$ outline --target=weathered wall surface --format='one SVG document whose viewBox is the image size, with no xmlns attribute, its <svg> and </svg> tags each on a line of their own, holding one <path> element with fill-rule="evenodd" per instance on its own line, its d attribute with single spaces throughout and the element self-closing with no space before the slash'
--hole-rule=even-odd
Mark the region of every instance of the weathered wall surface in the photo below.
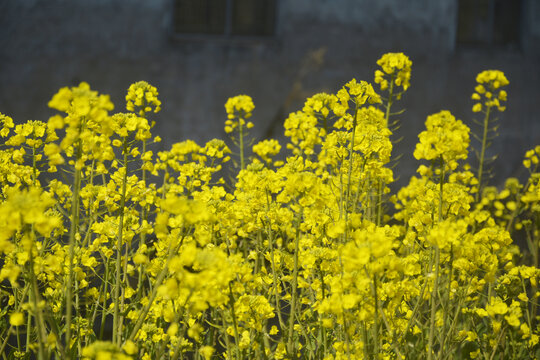
<svg viewBox="0 0 540 360">
<path fill-rule="evenodd" d="M 303 21 L 330 24 L 337 24 L 355 27 L 361 31 L 380 36 L 386 35 L 397 41 L 413 43 L 422 37 L 422 46 L 447 51 L 454 49 L 454 40 L 456 28 L 457 0 L 442 0 L 438 1 L 426 0 L 411 0 L 407 1 L 385 0 L 297 0 L 283 2 L 280 27 L 285 31 L 294 29 L 296 24 Z"/>
<path fill-rule="evenodd" d="M 251 95 L 256 105 L 253 119 L 256 125 L 253 134 L 260 137 L 280 118 L 280 107 L 287 113 L 301 109 L 301 99 L 321 91 L 334 92 L 352 78 L 372 80 L 376 60 L 387 51 L 403 51 L 413 59 L 412 85 L 400 105 L 407 110 L 401 117 L 402 125 L 396 137 L 404 136 L 404 140 L 396 146 L 396 153 L 405 153 L 398 172 L 402 173 L 401 182 L 407 181 L 419 164 L 411 157 L 418 133 L 423 130 L 426 116 L 444 109 L 450 110 L 459 118 L 469 123 L 473 116 L 470 97 L 477 73 L 486 69 L 502 69 L 510 80 L 508 110 L 501 118 L 500 136 L 493 145 L 493 151 L 504 155 L 496 164 L 496 172 L 503 176 L 518 174 L 522 155 L 526 149 L 540 143 L 540 123 L 538 119 L 540 92 L 540 60 L 534 52 L 536 39 L 540 39 L 540 6 L 530 7 L 528 15 L 525 51 L 513 49 L 463 49 L 455 46 L 457 0 L 399 0 L 284 0 L 280 2 L 276 37 L 268 40 L 245 42 L 209 41 L 189 42 L 173 41 L 170 36 L 172 5 L 171 0 L 46 0 L 0 0 L 0 111 L 20 122 L 29 119 L 46 120 L 52 113 L 45 104 L 61 86 L 71 86 L 85 80 L 96 90 L 111 95 L 118 111 L 123 111 L 125 91 L 132 82 L 144 79 L 159 88 L 164 110 L 152 118 L 158 122 L 154 132 L 165 140 L 160 147 L 189 138 L 202 143 L 217 136 L 223 138 L 224 104 L 228 97 L 243 93 Z M 323 63 L 317 64 L 317 56 L 308 56 L 316 50 L 325 51 Z M 273 134 L 283 133 L 278 123 Z"/>
<path fill-rule="evenodd" d="M 538 56 L 540 53 L 540 1 L 534 0 L 523 0 L 524 12 L 524 39 L 523 44 L 524 48 L 529 54 Z"/>
</svg>

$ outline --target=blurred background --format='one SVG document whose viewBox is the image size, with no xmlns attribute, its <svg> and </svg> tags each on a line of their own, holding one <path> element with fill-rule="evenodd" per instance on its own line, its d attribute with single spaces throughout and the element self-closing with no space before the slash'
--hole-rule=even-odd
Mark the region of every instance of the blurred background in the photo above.
<svg viewBox="0 0 540 360">
<path fill-rule="evenodd" d="M 396 172 L 400 174 L 399 184 L 407 183 L 419 164 L 412 156 L 418 133 L 423 130 L 426 116 L 447 109 L 470 126 L 477 113 L 473 113 L 471 96 L 477 73 L 487 69 L 503 70 L 509 80 L 507 110 L 500 117 L 500 135 L 494 142 L 489 154 L 500 154 L 493 167 L 497 175 L 492 184 L 499 186 L 505 177 L 525 175 L 521 163 L 524 152 L 540 143 L 540 0 L 133 0 L 0 0 L 0 111 L 20 123 L 26 120 L 47 120 L 53 113 L 46 104 L 59 88 L 87 81 L 93 90 L 110 95 L 118 111 L 125 111 L 125 93 L 131 83 L 144 79 L 157 87 L 163 104 L 161 113 L 149 116 L 158 123 L 153 132 L 164 139 L 157 150 L 169 147 L 172 143 L 191 139 L 203 144 L 213 138 L 225 138 L 223 123 L 226 118 L 224 107 L 227 98 L 240 94 L 251 95 L 255 103 L 253 136 L 258 140 L 268 137 L 283 137 L 282 123 L 289 113 L 301 109 L 305 98 L 319 92 L 335 92 L 351 79 L 373 81 L 377 58 L 387 52 L 405 52 L 413 62 L 411 87 L 393 110 L 407 109 L 399 118 L 401 125 L 394 138 L 404 138 L 395 146 L 394 154 L 403 153 Z"/>
</svg>

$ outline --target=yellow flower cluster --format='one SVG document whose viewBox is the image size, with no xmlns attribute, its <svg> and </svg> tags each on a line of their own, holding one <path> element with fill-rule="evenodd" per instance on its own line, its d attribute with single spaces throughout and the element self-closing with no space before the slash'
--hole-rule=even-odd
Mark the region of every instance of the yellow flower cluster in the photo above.
<svg viewBox="0 0 540 360">
<path fill-rule="evenodd" d="M 506 91 L 501 89 L 503 87 L 509 84 L 509 82 L 505 76 L 504 73 L 498 70 L 487 70 L 478 74 L 476 80 L 478 84 L 475 88 L 475 91 L 472 96 L 472 99 L 478 101 L 472 108 L 473 112 L 487 111 L 488 109 L 495 108 L 501 112 L 505 110 L 504 102 L 507 101 L 507 95 Z"/>
<path fill-rule="evenodd" d="M 253 146 L 253 152 L 263 159 L 267 163 L 272 163 L 272 157 L 277 155 L 281 151 L 281 146 L 277 140 L 273 139 L 269 139 L 261 141 Z"/>
<path fill-rule="evenodd" d="M 253 123 L 245 121 L 250 118 L 255 107 L 251 97 L 247 95 L 239 95 L 232 98 L 229 98 L 225 105 L 228 120 L 225 123 L 225 132 L 230 133 L 239 126 L 243 126 L 245 125 L 248 129 L 253 127 Z M 237 119 L 237 122 L 232 120 Z"/>
<path fill-rule="evenodd" d="M 530 150 L 526 152 L 525 157 L 523 164 L 527 169 L 531 169 L 532 165 L 534 167 L 533 171 L 538 168 L 539 164 L 540 152 L 540 146 L 536 146 L 535 148 Z"/>
<path fill-rule="evenodd" d="M 10 117 L 1 113 L 0 114 L 0 123 L 2 127 L 0 131 L 0 136 L 3 137 L 7 137 L 9 133 L 10 129 L 14 127 L 13 119 Z"/>
<path fill-rule="evenodd" d="M 383 70 L 375 70 L 375 83 L 380 85 L 382 91 L 389 89 L 389 85 L 403 88 L 403 91 L 406 91 L 410 85 L 412 61 L 404 53 L 386 53 L 376 62 Z"/>
<path fill-rule="evenodd" d="M 338 116 L 345 118 L 345 120 L 352 120 L 355 118 L 355 114 L 346 113 L 352 104 L 357 111 L 360 107 L 367 103 L 371 104 L 380 103 L 382 98 L 374 91 L 371 84 L 363 80 L 358 83 L 355 78 L 349 82 L 341 89 L 336 94 L 338 102 L 334 107 L 334 113 Z M 349 129 L 356 124 L 351 124 L 351 127 L 345 127 Z M 336 127 L 341 127 L 337 125 Z"/>
<path fill-rule="evenodd" d="M 126 96 L 126 109 L 131 112 L 136 112 L 136 109 L 139 109 L 138 114 L 142 117 L 144 117 L 146 113 L 153 111 L 155 114 L 161 110 L 161 102 L 158 98 L 158 92 L 156 88 L 144 81 L 140 81 L 131 85 Z"/>
<path fill-rule="evenodd" d="M 447 166 L 453 170 L 457 167 L 457 160 L 466 159 L 468 155 L 469 137 L 469 128 L 459 120 L 456 119 L 450 112 L 445 110 L 429 116 L 426 121 L 426 130 L 419 134 L 419 142 L 416 146 L 414 153 L 415 159 L 436 160 L 434 161 L 442 160 Z"/>
<path fill-rule="evenodd" d="M 335 94 L 319 93 L 307 99 L 302 109 L 289 115 L 284 124 L 288 152 L 276 161 L 282 146 L 277 139 L 265 139 L 252 146 L 253 155 L 244 154 L 245 129 L 254 107 L 251 97 L 240 95 L 226 102 L 226 130 L 239 148 L 240 166 L 227 168 L 232 151 L 223 140 L 214 139 L 202 145 L 187 139 L 156 153 L 148 147 L 153 144 L 148 112 L 160 109 L 156 88 L 142 81 L 131 86 L 126 97 L 128 113 L 108 114 L 114 108 L 108 97 L 90 89 L 87 83 L 58 91 L 49 105 L 63 113 L 44 122 L 30 121 L 15 126 L 11 118 L 1 114 L 0 185 L 0 352 L 8 358 L 155 359 L 372 359 L 495 358 L 535 358 L 540 350 L 539 282 L 540 210 L 540 146 L 526 152 L 524 164 L 530 173 L 526 184 L 509 178 L 502 190 L 489 186 L 478 189 L 479 180 L 465 163 L 469 149 L 469 128 L 446 110 L 429 116 L 413 156 L 431 162 L 392 196 L 389 184 L 393 182 L 391 105 L 397 98 L 390 88 L 408 88 L 411 63 L 404 54 L 385 54 L 378 63 L 383 68 L 376 84 L 389 77 L 387 99 L 377 94 L 369 82 L 351 80 Z M 523 236 L 530 250 L 523 253 L 512 241 Z M 225 170 L 236 170 L 233 181 L 224 181 Z M 60 177 L 43 176 L 58 167 Z"/>
</svg>

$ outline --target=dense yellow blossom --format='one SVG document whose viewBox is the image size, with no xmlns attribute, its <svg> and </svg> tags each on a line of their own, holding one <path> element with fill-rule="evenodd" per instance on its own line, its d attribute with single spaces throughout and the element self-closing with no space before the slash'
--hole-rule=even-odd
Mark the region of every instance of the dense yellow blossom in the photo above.
<svg viewBox="0 0 540 360">
<path fill-rule="evenodd" d="M 410 85 L 411 70 L 412 62 L 404 53 L 387 53 L 382 56 L 376 63 L 383 69 L 375 71 L 375 83 L 380 85 L 382 91 L 389 88 L 389 81 L 398 87 L 402 87 L 405 92 Z"/>
<path fill-rule="evenodd" d="M 411 61 L 403 53 L 382 55 L 374 78 L 384 95 L 377 94 L 369 82 L 351 80 L 335 94 L 317 93 L 284 120 L 287 152 L 277 139 L 263 139 L 253 145 L 247 135 L 254 104 L 247 94 L 227 100 L 225 129 L 238 149 L 217 138 L 200 145 L 188 138 L 158 151 L 153 147 L 152 126 L 146 115 L 160 110 L 157 89 L 144 81 L 131 85 L 126 98 L 128 113 L 109 114 L 114 109 L 109 97 L 90 89 L 88 84 L 58 90 L 48 105 L 61 112 L 45 122 L 35 120 L 15 125 L 11 118 L 0 114 L 0 239 L 0 352 L 10 358 L 155 359 L 420 359 L 437 357 L 454 358 L 536 358 L 540 344 L 537 308 L 539 293 L 540 145 L 526 152 L 523 164 L 529 175 L 524 183 L 512 177 L 500 188 L 488 185 L 465 164 L 469 151 L 469 128 L 447 111 L 429 115 L 413 156 L 425 161 L 407 186 L 393 190 L 392 127 L 390 107 L 410 85 Z M 501 106 L 507 95 L 501 88 L 509 82 L 500 71 L 479 73 L 475 97 L 482 111 Z M 524 253 L 512 242 L 518 237 L 525 237 L 529 251 Z M 234 155 L 240 156 L 240 165 L 226 166 Z M 43 174 L 59 170 L 54 180 Z M 246 153 L 248 143 L 254 155 Z"/>
<path fill-rule="evenodd" d="M 158 93 L 156 88 L 144 81 L 140 81 L 130 85 L 126 98 L 126 109 L 132 112 L 136 112 L 136 109 L 139 109 L 137 113 L 141 116 L 143 116 L 147 113 L 153 111 L 155 114 L 161 110 L 161 102 L 158 98 Z"/>
<path fill-rule="evenodd" d="M 419 142 L 416 146 L 414 153 L 415 159 L 436 160 L 442 159 L 445 165 L 454 170 L 457 165 L 456 161 L 462 159 L 466 159 L 468 155 L 469 137 L 469 128 L 460 121 L 456 119 L 449 111 L 442 111 L 438 113 L 428 116 L 426 123 L 426 130 L 419 134 Z"/>
</svg>

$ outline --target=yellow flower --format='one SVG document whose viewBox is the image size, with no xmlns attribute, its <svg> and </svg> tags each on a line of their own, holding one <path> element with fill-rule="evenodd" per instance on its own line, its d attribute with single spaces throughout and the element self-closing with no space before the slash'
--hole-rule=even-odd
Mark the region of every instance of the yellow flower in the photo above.
<svg viewBox="0 0 540 360">
<path fill-rule="evenodd" d="M 137 345 L 133 342 L 130 340 L 128 340 L 122 347 L 125 352 L 129 355 L 135 355 L 137 352 Z"/>
<path fill-rule="evenodd" d="M 500 103 L 507 100 L 507 94 L 505 90 L 499 90 L 500 88 L 509 84 L 509 82 L 505 76 L 504 73 L 498 70 L 486 70 L 477 75 L 476 80 L 478 84 L 475 88 L 476 92 L 472 94 L 472 99 L 478 101 L 472 108 L 473 112 L 479 112 L 483 109 L 487 109 L 495 107 L 499 111 L 504 111 L 505 107 Z M 496 94 L 497 90 L 499 94 Z M 482 101 L 482 97 L 485 99 Z"/>
<path fill-rule="evenodd" d="M 232 119 L 236 117 L 243 119 L 247 119 L 251 117 L 252 112 L 255 107 L 253 101 L 251 97 L 247 95 L 238 95 L 227 100 L 225 107 L 229 119 Z"/>
<path fill-rule="evenodd" d="M 403 91 L 406 91 L 410 85 L 410 81 L 412 62 L 404 53 L 386 53 L 376 62 L 382 69 L 382 71 L 378 70 L 375 73 L 375 83 L 380 84 L 381 90 L 386 90 L 388 87 L 388 80 L 393 81 L 395 85 L 403 87 Z"/>
<path fill-rule="evenodd" d="M 490 304 L 486 305 L 486 310 L 490 317 L 494 318 L 497 315 L 503 315 L 507 313 L 508 311 L 508 306 L 499 298 L 492 298 L 492 300 Z"/>
<path fill-rule="evenodd" d="M 142 117 L 153 109 L 154 113 L 161 111 L 161 102 L 158 98 L 158 92 L 155 87 L 144 81 L 140 81 L 130 85 L 126 97 L 126 109 L 129 111 L 134 112 L 139 108 L 138 114 Z"/>
<path fill-rule="evenodd" d="M 472 109 L 473 112 L 478 112 L 482 111 L 482 104 L 480 103 L 478 103 L 474 105 Z"/>
<path fill-rule="evenodd" d="M 269 333 L 269 335 L 275 335 L 279 333 L 279 331 L 277 327 L 278 326 L 273 325 L 270 330 Z"/>
<path fill-rule="evenodd" d="M 279 153 L 281 146 L 277 140 L 273 139 L 268 139 L 260 142 L 254 145 L 252 149 L 254 153 L 260 156 L 265 162 L 269 163 L 273 162 L 271 158 Z"/>
<path fill-rule="evenodd" d="M 4 137 L 8 136 L 10 130 L 9 129 L 14 127 L 13 119 L 10 117 L 1 113 L 0 114 L 0 124 L 2 127 L 0 130 L 0 137 Z"/>
<path fill-rule="evenodd" d="M 210 360 L 214 352 L 214 348 L 211 346 L 203 346 L 199 349 L 199 353 L 203 356 L 205 360 Z"/>
<path fill-rule="evenodd" d="M 449 111 L 442 111 L 438 113 L 428 116 L 426 123 L 426 130 L 419 134 L 419 141 L 414 152 L 414 157 L 417 159 L 436 160 L 442 157 L 445 164 L 460 159 L 466 159 L 468 155 L 469 137 L 469 128 L 460 121 L 456 119 Z"/>
<path fill-rule="evenodd" d="M 17 312 L 10 314 L 9 323 L 13 326 L 20 326 L 24 324 L 24 314 L 20 312 Z"/>
<path fill-rule="evenodd" d="M 241 129 L 245 126 L 248 130 L 253 127 L 253 122 L 246 122 L 246 120 L 252 116 L 252 112 L 255 107 L 251 97 L 247 95 L 238 95 L 227 100 L 225 107 L 227 114 L 227 119 L 225 122 L 225 129 L 224 127 L 226 133 L 231 133 L 237 128 Z M 246 133 L 244 129 L 241 135 L 242 137 L 246 137 Z"/>
</svg>

